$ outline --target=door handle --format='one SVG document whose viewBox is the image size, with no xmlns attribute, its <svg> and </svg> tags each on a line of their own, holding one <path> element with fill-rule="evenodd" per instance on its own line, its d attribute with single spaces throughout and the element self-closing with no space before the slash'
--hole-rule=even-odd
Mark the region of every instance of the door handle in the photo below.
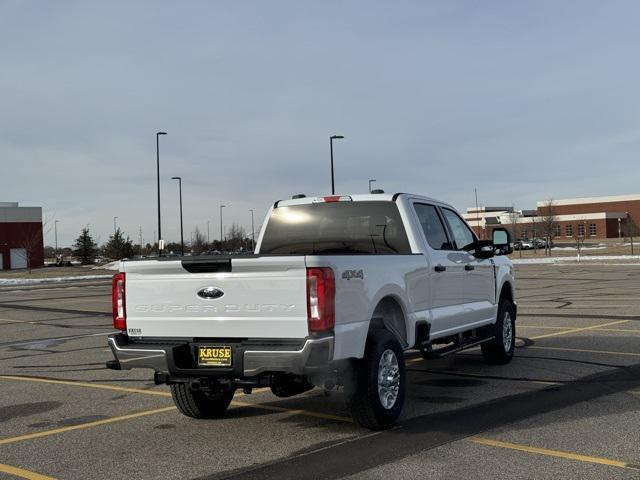
<svg viewBox="0 0 640 480">
<path fill-rule="evenodd" d="M 466 271 L 471 271 L 475 269 L 476 268 L 472 265 L 466 264 L 468 265 L 464 265 L 466 266 L 464 267 Z"/>
<path fill-rule="evenodd" d="M 434 268 L 435 271 L 438 272 L 442 272 L 446 271 L 446 267 L 442 265 L 436 265 Z"/>
</svg>

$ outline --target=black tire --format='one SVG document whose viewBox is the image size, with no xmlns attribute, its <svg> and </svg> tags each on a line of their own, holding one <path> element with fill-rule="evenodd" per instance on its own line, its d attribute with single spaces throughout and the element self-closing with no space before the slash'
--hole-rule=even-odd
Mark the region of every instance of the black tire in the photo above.
<svg viewBox="0 0 640 480">
<path fill-rule="evenodd" d="M 482 354 L 485 361 L 492 364 L 506 364 L 510 362 L 514 355 L 516 334 L 515 317 L 515 310 L 512 304 L 508 299 L 501 298 L 499 304 L 496 324 L 492 326 L 494 339 L 481 345 Z M 509 345 L 505 346 L 508 336 L 505 329 L 505 322 L 510 322 L 510 338 Z"/>
<path fill-rule="evenodd" d="M 171 384 L 171 390 L 173 399 L 176 406 L 181 413 L 189 417 L 199 419 L 206 419 L 219 418 L 223 416 L 232 400 L 235 391 L 231 390 L 215 396 L 209 394 L 202 391 L 192 390 L 186 383 Z"/>
<path fill-rule="evenodd" d="M 385 330 L 378 330 L 369 334 L 366 345 L 364 358 L 356 361 L 354 367 L 352 383 L 347 390 L 347 404 L 356 423 L 368 429 L 379 430 L 391 427 L 401 414 L 405 398 L 406 378 L 403 350 L 397 339 L 389 332 Z M 384 397 L 389 405 L 383 405 L 379 391 L 378 375 L 383 353 L 388 363 L 393 365 L 393 359 L 397 362 L 397 371 L 392 365 L 390 372 L 393 376 L 393 384 L 397 379 L 397 393 L 392 403 L 393 392 Z M 390 388 L 387 392 L 392 392 L 394 388 Z M 393 357 L 387 352 L 393 352 Z"/>
</svg>

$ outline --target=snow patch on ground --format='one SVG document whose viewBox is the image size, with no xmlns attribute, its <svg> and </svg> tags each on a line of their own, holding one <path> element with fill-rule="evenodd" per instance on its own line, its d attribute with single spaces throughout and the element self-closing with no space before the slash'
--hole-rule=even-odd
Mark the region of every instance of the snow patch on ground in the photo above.
<svg viewBox="0 0 640 480">
<path fill-rule="evenodd" d="M 47 278 L 18 278 L 14 279 L 6 278 L 0 278 L 0 286 L 15 285 L 29 285 L 51 283 L 57 283 L 73 281 L 96 280 L 112 279 L 112 275 L 87 275 L 85 276 L 57 277 Z"/>
<path fill-rule="evenodd" d="M 592 255 L 588 256 L 580 256 L 580 263 L 595 262 L 602 264 L 613 265 L 612 261 L 626 260 L 626 264 L 640 264 L 640 256 L 636 255 L 633 256 L 629 255 Z M 578 256 L 566 257 L 547 257 L 518 259 L 512 259 L 513 264 L 556 264 L 560 263 L 564 264 L 571 263 L 578 263 Z"/>
<path fill-rule="evenodd" d="M 92 267 L 92 269 L 97 270 L 109 270 L 118 271 L 119 269 L 120 261 L 115 261 L 103 265 Z"/>
</svg>

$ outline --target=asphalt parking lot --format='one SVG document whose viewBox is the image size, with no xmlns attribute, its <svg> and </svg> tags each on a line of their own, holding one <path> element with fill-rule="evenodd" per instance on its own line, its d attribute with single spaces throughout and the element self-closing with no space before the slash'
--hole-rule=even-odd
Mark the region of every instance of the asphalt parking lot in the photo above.
<svg viewBox="0 0 640 480">
<path fill-rule="evenodd" d="M 111 331 L 109 283 L 100 282 L 29 288 L 3 287 L 0 296 L 0 478 L 59 479 L 324 478 L 382 479 L 395 478 L 513 478 L 640 479 L 640 265 L 520 265 L 517 270 L 519 308 L 516 358 L 509 366 L 485 366 L 477 349 L 443 359 L 427 361 L 409 351 L 407 364 L 410 382 L 404 414 L 397 429 L 374 433 L 355 426 L 344 409 L 342 393 L 314 390 L 296 398 L 279 399 L 266 390 L 237 396 L 223 420 L 199 421 L 182 416 L 175 410 L 167 386 L 154 386 L 150 370 L 114 372 L 103 367 L 111 356 L 104 337 Z"/>
</svg>

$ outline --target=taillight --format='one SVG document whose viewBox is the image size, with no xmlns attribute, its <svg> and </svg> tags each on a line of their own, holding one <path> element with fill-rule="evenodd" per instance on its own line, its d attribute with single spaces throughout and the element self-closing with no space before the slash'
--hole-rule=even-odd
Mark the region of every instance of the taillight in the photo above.
<svg viewBox="0 0 640 480">
<path fill-rule="evenodd" d="M 112 286 L 112 303 L 113 323 L 113 327 L 120 330 L 126 331 L 127 327 L 126 322 L 126 309 L 125 286 L 125 273 L 121 272 L 113 275 Z"/>
<path fill-rule="evenodd" d="M 332 269 L 324 267 L 322 268 L 307 268 L 307 302 L 308 324 L 309 332 L 325 332 L 333 329 L 335 325 L 335 284 L 334 275 Z"/>
</svg>

